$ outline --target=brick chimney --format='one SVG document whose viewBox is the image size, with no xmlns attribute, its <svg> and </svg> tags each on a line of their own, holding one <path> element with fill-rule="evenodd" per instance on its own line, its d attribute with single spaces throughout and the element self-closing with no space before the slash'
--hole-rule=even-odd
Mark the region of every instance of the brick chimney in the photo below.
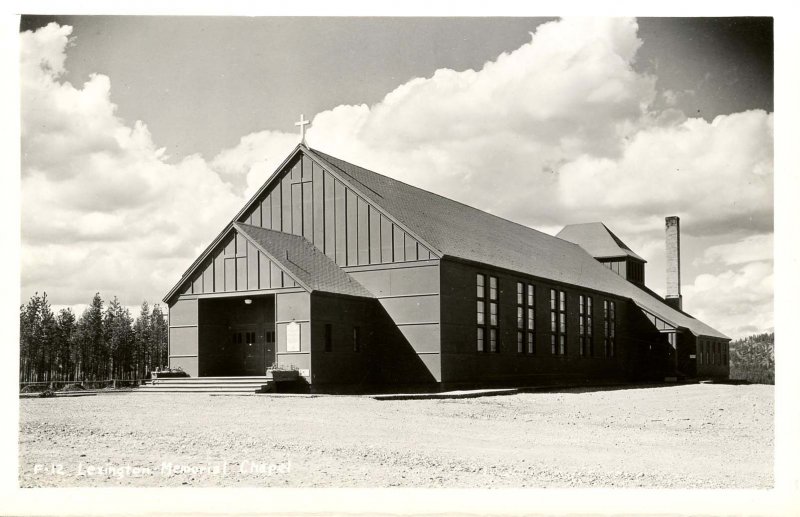
<svg viewBox="0 0 800 517">
<path fill-rule="evenodd" d="M 682 302 L 680 272 L 680 220 L 678 216 L 670 216 L 665 218 L 666 226 L 666 303 L 675 308 L 682 311 Z"/>
</svg>

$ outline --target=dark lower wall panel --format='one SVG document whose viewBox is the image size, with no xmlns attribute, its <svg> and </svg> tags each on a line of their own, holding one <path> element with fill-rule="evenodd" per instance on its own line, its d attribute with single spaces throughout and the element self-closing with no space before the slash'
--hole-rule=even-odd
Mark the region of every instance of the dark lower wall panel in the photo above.
<svg viewBox="0 0 800 517">
<path fill-rule="evenodd" d="M 324 293 L 314 293 L 311 297 L 311 341 L 310 346 L 313 375 L 311 380 L 313 384 L 357 385 L 377 382 L 380 366 L 378 357 L 382 342 L 375 334 L 375 300 L 340 296 Z M 326 351 L 326 325 L 328 329 L 329 349 Z M 356 332 L 358 336 L 358 347 L 356 347 Z"/>
</svg>

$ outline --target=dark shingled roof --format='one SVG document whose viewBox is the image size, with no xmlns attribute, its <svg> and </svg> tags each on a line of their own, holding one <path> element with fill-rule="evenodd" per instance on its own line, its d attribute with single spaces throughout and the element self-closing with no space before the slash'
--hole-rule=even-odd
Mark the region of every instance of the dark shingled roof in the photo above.
<svg viewBox="0 0 800 517">
<path fill-rule="evenodd" d="M 233 223 L 233 227 L 291 274 L 304 286 L 313 291 L 321 291 L 363 297 L 373 298 L 375 296 L 341 269 L 329 258 L 303 237 L 271 230 L 243 223 Z"/>
<path fill-rule="evenodd" d="M 434 248 L 435 253 L 482 263 L 568 284 L 584 287 L 630 299 L 643 308 L 678 326 L 688 328 L 693 334 L 728 339 L 725 335 L 685 313 L 676 310 L 665 304 L 662 299 L 634 285 L 604 266 L 578 245 L 552 236 L 357 166 L 314 149 L 310 149 L 310 154 L 329 166 L 380 207 Z"/>
<path fill-rule="evenodd" d="M 591 255 L 596 258 L 614 258 L 631 257 L 646 262 L 632 250 L 608 228 L 601 222 L 574 224 L 566 226 L 555 236 L 579 245 Z"/>
</svg>

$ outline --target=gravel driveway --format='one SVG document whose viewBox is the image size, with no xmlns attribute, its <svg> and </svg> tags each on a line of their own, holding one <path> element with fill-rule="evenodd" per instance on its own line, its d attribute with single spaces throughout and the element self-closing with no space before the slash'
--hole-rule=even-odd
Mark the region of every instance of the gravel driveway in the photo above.
<svg viewBox="0 0 800 517">
<path fill-rule="evenodd" d="M 765 488 L 773 485 L 773 386 L 688 385 L 595 391 L 577 390 L 455 400 L 378 401 L 364 396 L 228 396 L 128 393 L 72 398 L 20 399 L 20 486 L 182 486 L 375 487 L 616 487 Z"/>
</svg>

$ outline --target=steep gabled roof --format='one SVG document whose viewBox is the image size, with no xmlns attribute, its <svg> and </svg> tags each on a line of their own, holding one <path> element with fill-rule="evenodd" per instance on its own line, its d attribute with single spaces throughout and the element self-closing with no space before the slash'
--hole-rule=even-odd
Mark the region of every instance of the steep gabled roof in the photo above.
<svg viewBox="0 0 800 517">
<path fill-rule="evenodd" d="M 577 244 L 595 258 L 620 258 L 629 257 L 646 262 L 632 250 L 608 228 L 601 222 L 574 224 L 565 226 L 555 237 Z"/>
<path fill-rule="evenodd" d="M 263 253 L 269 257 L 290 273 L 303 287 L 310 291 L 319 291 L 356 296 L 373 298 L 373 294 L 340 268 L 329 258 L 303 237 L 267 229 L 243 223 L 233 223 L 234 227 Z"/>
<path fill-rule="evenodd" d="M 727 339 L 725 335 L 685 313 L 677 311 L 655 296 L 629 282 L 604 266 L 577 244 L 552 236 L 363 168 L 311 148 L 311 154 L 340 173 L 341 176 L 370 193 L 373 201 L 444 255 L 454 257 L 520 272 L 542 278 L 613 294 L 632 300 L 642 307 L 698 335 L 717 337 Z"/>
</svg>

